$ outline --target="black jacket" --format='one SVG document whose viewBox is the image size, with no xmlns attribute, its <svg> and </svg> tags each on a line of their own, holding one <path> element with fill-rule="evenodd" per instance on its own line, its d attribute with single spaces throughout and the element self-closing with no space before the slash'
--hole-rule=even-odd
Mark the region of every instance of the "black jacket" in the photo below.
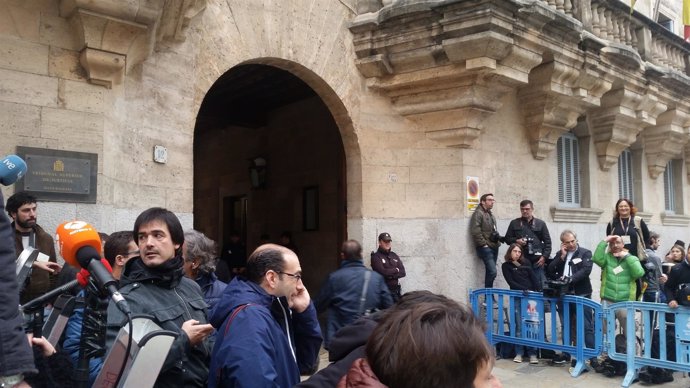
<svg viewBox="0 0 690 388">
<path fill-rule="evenodd" d="M 525 246 L 523 249 L 523 255 L 534 264 L 542 255 L 547 259 L 550 257 L 552 246 L 551 238 L 546 223 L 538 218 L 534 218 L 529 222 L 522 218 L 518 218 L 511 221 L 505 235 L 505 240 L 507 244 L 512 244 L 524 237 L 530 237 L 534 239 L 533 243 L 533 248 L 535 252 L 541 252 L 541 255 L 529 255 Z"/>
<path fill-rule="evenodd" d="M 523 265 L 517 266 L 511 262 L 506 261 L 501 265 L 502 272 L 505 279 L 508 283 L 511 290 L 517 290 L 542 291 L 541 283 L 534 272 L 534 271 L 530 265 Z"/>
<path fill-rule="evenodd" d="M 336 386 L 340 380 L 348 371 L 353 362 L 359 358 L 365 357 L 365 349 L 367 340 L 376 327 L 381 316 L 381 312 L 379 312 L 367 317 L 362 317 L 356 320 L 351 324 L 346 326 L 339 330 L 331 340 L 329 352 L 329 361 L 332 363 L 312 376 L 307 380 L 300 383 L 295 386 L 297 388 L 331 388 Z"/>
<path fill-rule="evenodd" d="M 140 257 L 133 258 L 127 262 L 120 280 L 120 292 L 128 302 L 133 314 L 147 314 L 154 317 L 153 321 L 163 329 L 179 333 L 171 348 L 156 381 L 155 387 L 206 387 L 210 350 L 207 337 L 202 343 L 191 347 L 186 333 L 180 328 L 185 321 L 195 319 L 201 324 L 207 323 L 207 304 L 198 284 L 192 280 L 183 276 L 182 258 L 178 256 L 172 259 L 176 265 L 170 270 L 162 271 L 145 266 Z M 125 317 L 111 300 L 108 307 L 106 344 L 108 348 L 112 347 L 120 328 L 126 324 Z"/>
<path fill-rule="evenodd" d="M 589 277 L 593 267 L 592 254 L 590 250 L 583 248 L 578 245 L 572 256 L 569 264 L 571 267 L 570 275 L 571 283 L 568 291 L 580 296 L 591 295 L 592 291 L 591 281 Z M 562 278 L 567 271 L 565 269 L 565 261 L 566 257 L 561 257 L 561 251 L 559 250 L 556 255 L 547 267 L 546 274 L 547 278 L 553 280 L 558 280 Z"/>
<path fill-rule="evenodd" d="M 402 261 L 396 253 L 392 251 L 386 251 L 379 247 L 377 251 L 371 255 L 371 266 L 373 270 L 381 274 L 384 278 L 386 283 L 390 289 L 394 289 L 400 284 L 398 279 L 406 276 L 405 268 Z"/>
<path fill-rule="evenodd" d="M 690 288 L 690 264 L 688 264 L 687 260 L 683 260 L 682 262 L 673 266 L 668 276 L 668 279 L 664 286 L 666 297 L 668 302 L 675 300 L 680 304 L 682 304 L 678 297 L 677 292 L 680 285 L 687 284 Z"/>
<path fill-rule="evenodd" d="M 23 327 L 23 319 L 18 310 L 19 300 L 19 292 L 15 270 L 16 253 L 13 242 L 14 232 L 4 210 L 4 198 L 0 191 L 0 302 L 0 361 L 0 376 L 9 376 L 21 373 L 35 372 L 34 359 L 32 351 L 28 344 Z"/>
</svg>

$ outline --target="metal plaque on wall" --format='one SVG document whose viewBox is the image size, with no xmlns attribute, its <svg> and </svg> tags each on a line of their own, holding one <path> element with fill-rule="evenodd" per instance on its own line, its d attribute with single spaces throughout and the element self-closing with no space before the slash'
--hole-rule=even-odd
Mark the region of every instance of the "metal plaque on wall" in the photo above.
<svg viewBox="0 0 690 388">
<path fill-rule="evenodd" d="M 66 202 L 97 203 L 97 178 L 98 154 L 27 147 L 17 147 L 17 154 L 27 162 L 27 172 L 23 179 L 17 183 L 17 189 L 29 192 L 34 195 L 40 200 Z"/>
</svg>

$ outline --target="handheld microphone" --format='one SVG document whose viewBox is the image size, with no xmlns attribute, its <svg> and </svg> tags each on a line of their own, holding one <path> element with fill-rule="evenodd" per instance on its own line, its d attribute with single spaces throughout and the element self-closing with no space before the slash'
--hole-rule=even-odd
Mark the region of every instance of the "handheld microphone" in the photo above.
<svg viewBox="0 0 690 388">
<path fill-rule="evenodd" d="M 111 270 L 105 267 L 100 258 L 101 241 L 97 231 L 88 223 L 81 221 L 72 221 L 66 222 L 58 226 L 56 233 L 56 241 L 60 252 L 65 261 L 74 266 L 77 266 L 87 270 L 98 285 L 108 291 L 108 292 L 118 308 L 125 314 L 130 314 L 131 311 L 126 301 L 117 289 L 117 281 L 112 277 Z"/>
<path fill-rule="evenodd" d="M 8 155 L 0 160 L 0 184 L 8 186 L 14 183 L 23 177 L 27 170 L 27 166 L 24 160 L 19 157 L 15 155 Z"/>
</svg>

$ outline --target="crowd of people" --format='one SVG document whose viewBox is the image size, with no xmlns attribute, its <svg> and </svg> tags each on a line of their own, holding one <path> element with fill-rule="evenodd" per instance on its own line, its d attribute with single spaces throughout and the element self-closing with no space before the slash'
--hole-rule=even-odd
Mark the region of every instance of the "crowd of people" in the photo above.
<svg viewBox="0 0 690 388">
<path fill-rule="evenodd" d="M 175 335 L 167 355 L 161 353 L 160 370 L 150 366 L 157 387 L 351 387 L 416 387 L 420 386 L 486 388 L 502 386 L 492 373 L 494 354 L 484 335 L 484 327 L 467 306 L 424 290 L 402 294 L 399 279 L 406 275 L 402 259 L 393 251 L 390 233 L 380 233 L 378 249 L 370 254 L 373 271 L 364 265 L 361 243 L 352 239 L 342 243 L 340 268 L 328 276 L 314 302 L 304 285 L 298 251 L 289 232 L 283 233 L 280 244 L 263 243 L 248 256 L 236 232 L 219 253 L 215 242 L 197 230 L 184 231 L 175 213 L 156 207 L 145 210 L 134 221 L 132 230 L 101 234 L 104 261 L 112 268 L 112 277 L 117 283 L 118 294 L 128 303 L 125 309 L 114 296 L 111 301 L 97 276 L 74 296 L 76 302 L 59 343 L 52 344 L 38 333 L 25 335 L 26 321 L 16 306 L 42 296 L 76 276 L 84 275 L 68 263 L 58 264 L 53 238 L 37 224 L 37 199 L 21 191 L 8 199 L 7 212 L 14 222 L 0 215 L 0 259 L 4 260 L 3 291 L 9 298 L 0 311 L 0 345 L 7 351 L 0 355 L 0 383 L 4 386 L 62 387 L 91 386 L 102 378 L 100 372 L 113 372 L 106 352 L 115 347 L 120 332 L 134 316 L 144 315 L 160 328 Z M 24 284 L 18 284 L 12 263 L 23 251 L 40 251 Z M 334 363 L 317 373 L 322 338 Z M 316 312 L 329 312 L 323 337 Z M 45 315 L 50 313 L 52 300 L 46 302 Z"/>
<path fill-rule="evenodd" d="M 483 334 L 485 328 L 465 305 L 423 290 L 403 294 L 399 280 L 407 275 L 402 259 L 392 250 L 392 236 L 386 232 L 379 234 L 377 251 L 371 252 L 371 270 L 365 265 L 361 244 L 353 239 L 342 243 L 339 268 L 327 277 L 313 300 L 303 282 L 299 254 L 289 231 L 282 234 L 280 244 L 264 242 L 249 255 L 235 231 L 219 253 L 215 242 L 197 230 L 184 231 L 176 215 L 164 208 L 151 208 L 138 215 L 131 231 L 120 231 L 103 238 L 103 254 L 118 282 L 119 293 L 128 302 L 131 313 L 111 301 L 101 316 L 93 312 L 88 288 L 79 292 L 62 340 L 54 347 L 39 336 L 21 343 L 25 324 L 20 313 L 3 304 L 0 316 L 5 333 L 14 333 L 11 359 L 4 356 L 0 380 L 6 386 L 50 381 L 49 386 L 92 386 L 104 366 L 105 352 L 113 346 L 119 333 L 133 315 L 146 314 L 158 327 L 177 334 L 156 377 L 155 387 L 251 387 L 268 386 L 291 387 L 408 387 L 424 386 L 453 387 L 497 387 L 501 384 L 492 374 L 494 354 Z M 533 201 L 520 201 L 521 217 L 512 220 L 502 236 L 492 213 L 494 195 L 484 194 L 470 221 L 470 232 L 478 256 L 485 267 L 484 287 L 493 287 L 498 271 L 498 249 L 503 242 L 509 245 L 500 268 L 509 289 L 539 293 L 551 280 L 566 284 L 568 294 L 592 298 L 591 270 L 595 264 L 601 268 L 601 305 L 638 300 L 668 304 L 671 308 L 690 303 L 690 266 L 683 241 L 677 241 L 663 260 L 657 253 L 662 237 L 648 228 L 629 199 L 619 199 L 605 235 L 592 252 L 578 243 L 576 232 L 568 229 L 561 232 L 559 249 L 554 248 L 546 222 L 535 217 Z M 21 191 L 8 199 L 6 211 L 14 222 L 0 216 L 1 257 L 8 262 L 27 249 L 40 251 L 25 284 L 18 284 L 13 272 L 4 284 L 6 293 L 24 304 L 65 282 L 59 275 L 68 271 L 58 263 L 53 238 L 37 225 L 37 199 Z M 103 351 L 86 354 L 83 335 L 85 328 L 94 328 L 93 316 L 103 319 Z M 539 363 L 537 348 L 517 347 L 514 362 Z M 584 311 L 585 346 L 594 347 L 593 313 Z M 319 351 L 322 345 L 329 351 L 330 366 L 317 372 Z M 626 335 L 625 314 L 615 314 L 621 332 Z M 326 313 L 326 328 L 322 336 L 317 313 Z M 555 354 L 554 362 L 568 362 L 570 354 Z M 657 377 L 669 371 L 650 370 L 644 372 Z M 518 308 L 510 314 L 519 321 L 521 312 Z M 64 359 L 75 370 L 67 374 Z M 573 308 L 568 314 L 573 321 L 578 316 Z M 561 306 L 557 312 L 562 322 L 565 314 Z M 574 343 L 575 331 L 568 336 Z"/>
<path fill-rule="evenodd" d="M 512 290 L 541 291 L 549 281 L 558 281 L 567 287 L 566 293 L 592 299 L 590 276 L 594 264 L 601 268 L 601 304 L 605 307 L 613 303 L 638 300 L 657 303 L 665 303 L 672 308 L 690 304 L 690 265 L 683 241 L 678 240 L 662 260 L 657 252 L 661 241 L 660 234 L 650 231 L 630 199 L 621 198 L 615 204 L 612 220 L 608 223 L 602 239 L 596 246 L 593 252 L 579 244 L 575 232 L 567 229 L 560 234 L 561 247 L 551 258 L 552 242 L 546 223 L 533 216 L 534 204 L 529 200 L 520 201 L 521 217 L 512 220 L 504 236 L 499 233 L 492 211 L 495 201 L 493 194 L 488 193 L 481 196 L 479 205 L 471 217 L 470 232 L 478 257 L 485 265 L 485 287 L 492 288 L 496 277 L 498 249 L 502 242 L 509 245 L 501 268 L 505 281 Z M 640 377 L 643 381 L 654 383 L 672 381 L 671 371 L 651 369 L 641 372 Z M 585 345 L 590 348 L 594 347 L 594 328 L 592 311 L 585 308 L 584 315 Z M 520 363 L 526 354 L 532 363 L 538 363 L 535 348 L 517 347 L 514 361 Z M 627 333 L 626 310 L 616 309 L 615 316 L 622 337 L 635 334 Z M 666 332 L 669 343 L 667 359 L 675 361 L 674 328 L 671 324 Z M 570 315 L 572 332 L 569 337 L 574 342 L 577 315 L 572 305 Z M 570 354 L 555 354 L 553 360 L 558 363 L 570 361 Z M 658 358 L 659 342 L 665 339 L 654 338 L 652 343 L 653 353 Z M 601 371 L 601 360 L 594 358 L 589 361 L 596 371 Z M 513 319 L 520 320 L 520 311 L 512 312 Z M 656 327 L 657 321 L 652 315 L 651 320 L 652 328 Z M 560 308 L 558 314 L 562 323 L 564 315 Z"/>
</svg>

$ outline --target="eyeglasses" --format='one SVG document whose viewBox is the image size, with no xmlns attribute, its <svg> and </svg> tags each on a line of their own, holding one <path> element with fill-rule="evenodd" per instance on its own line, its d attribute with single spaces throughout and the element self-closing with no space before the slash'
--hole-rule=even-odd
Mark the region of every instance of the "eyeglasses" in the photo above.
<svg viewBox="0 0 690 388">
<path fill-rule="evenodd" d="M 296 279 L 296 281 L 301 281 L 302 279 L 302 275 L 300 274 L 293 274 L 285 272 L 276 272 L 279 274 L 283 274 L 292 277 Z"/>
</svg>

